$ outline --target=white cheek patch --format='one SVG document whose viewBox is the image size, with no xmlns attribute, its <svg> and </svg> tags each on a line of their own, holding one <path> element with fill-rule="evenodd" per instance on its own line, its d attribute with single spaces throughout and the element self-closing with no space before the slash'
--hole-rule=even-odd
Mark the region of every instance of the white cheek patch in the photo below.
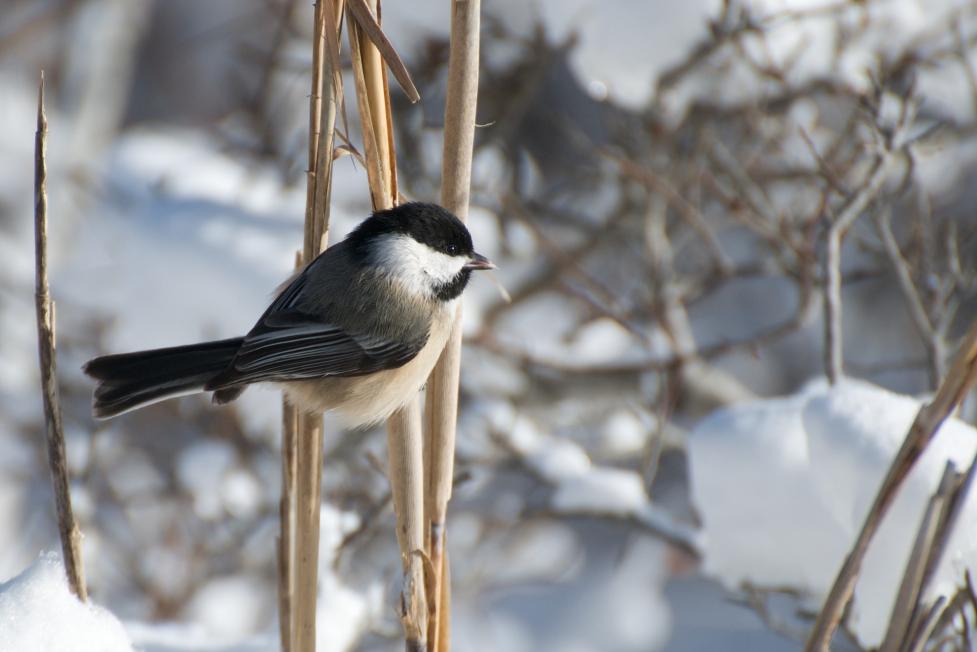
<svg viewBox="0 0 977 652">
<path fill-rule="evenodd" d="M 376 243 L 374 262 L 397 278 L 408 287 L 420 293 L 431 294 L 436 287 L 452 281 L 462 270 L 467 261 L 465 256 L 451 256 L 438 251 L 407 236 L 398 234 L 381 236 Z"/>
</svg>

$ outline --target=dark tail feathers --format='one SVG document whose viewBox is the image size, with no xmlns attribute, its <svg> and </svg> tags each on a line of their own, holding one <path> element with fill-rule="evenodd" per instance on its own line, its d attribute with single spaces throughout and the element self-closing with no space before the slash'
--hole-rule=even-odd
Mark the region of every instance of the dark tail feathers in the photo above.
<svg viewBox="0 0 977 652">
<path fill-rule="evenodd" d="M 93 413 L 96 418 L 109 418 L 151 403 L 175 396 L 200 391 L 209 380 L 229 365 L 244 339 L 233 338 L 218 341 L 122 354 L 102 356 L 89 361 L 84 367 L 85 373 L 99 381 L 94 394 Z M 244 387 L 232 387 L 222 390 L 214 396 L 215 401 L 226 402 L 235 398 L 243 391 Z"/>
</svg>

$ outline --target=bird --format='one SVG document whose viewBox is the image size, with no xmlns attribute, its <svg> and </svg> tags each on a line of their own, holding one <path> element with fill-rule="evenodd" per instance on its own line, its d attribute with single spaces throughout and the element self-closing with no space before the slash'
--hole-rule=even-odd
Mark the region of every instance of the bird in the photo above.
<svg viewBox="0 0 977 652">
<path fill-rule="evenodd" d="M 93 417 L 105 420 L 162 400 L 193 393 L 210 392 L 216 405 L 234 401 L 250 384 L 271 383 L 282 387 L 290 404 L 307 413 L 334 412 L 347 428 L 362 428 L 385 420 L 419 392 L 447 343 L 459 301 L 473 271 L 496 268 L 488 258 L 474 251 L 471 235 L 461 220 L 440 205 L 412 201 L 368 216 L 343 240 L 329 247 L 281 286 L 275 298 L 246 336 L 201 343 L 96 357 L 83 366 L 85 373 L 97 381 L 93 401 Z"/>
</svg>

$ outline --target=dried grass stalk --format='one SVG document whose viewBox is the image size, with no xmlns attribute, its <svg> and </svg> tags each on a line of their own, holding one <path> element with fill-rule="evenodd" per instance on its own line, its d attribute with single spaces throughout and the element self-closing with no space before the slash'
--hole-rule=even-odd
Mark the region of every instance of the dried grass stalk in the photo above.
<svg viewBox="0 0 977 652">
<path fill-rule="evenodd" d="M 382 30 L 369 5 L 366 0 L 349 0 L 349 8 L 360 28 L 372 42 L 386 63 L 411 102 L 415 103 L 421 98 L 405 65 L 391 43 Z"/>
<path fill-rule="evenodd" d="M 293 617 L 294 621 L 292 637 L 295 652 L 314 652 L 316 648 L 316 614 L 321 492 L 322 458 L 322 415 L 299 414 L 296 459 L 297 492 L 296 497 L 296 522 Z"/>
<path fill-rule="evenodd" d="M 424 546 L 424 495 L 423 445 L 419 402 L 415 399 L 390 418 L 387 423 L 390 484 L 397 522 L 397 536 L 402 558 L 404 573 L 401 616 L 408 650 L 427 650 L 427 609 Z M 358 18 L 352 3 L 348 4 L 347 21 L 351 52 L 351 60 L 364 143 L 364 154 L 374 210 L 393 207 L 397 202 L 398 190 L 392 117 L 386 72 L 380 52 L 367 33 L 375 21 L 378 30 L 381 22 L 379 3 L 375 0 L 367 0 L 366 6 L 370 14 L 369 20 Z"/>
<path fill-rule="evenodd" d="M 294 497 L 296 493 L 296 466 L 298 423 L 298 411 L 289 403 L 283 399 L 282 490 L 279 507 L 280 525 L 281 534 L 278 540 L 278 576 L 279 622 L 281 645 L 283 652 L 290 652 L 293 648 L 293 630 L 292 609 L 295 581 L 294 570 L 294 540 L 296 529 L 296 514 Z"/>
<path fill-rule="evenodd" d="M 72 509 L 61 408 L 56 376 L 55 307 L 50 296 L 47 272 L 47 237 L 46 148 L 47 126 L 44 98 L 44 76 L 42 71 L 39 86 L 37 121 L 35 140 L 35 282 L 35 294 L 40 372 L 45 416 L 47 451 L 55 498 L 58 527 L 67 577 L 71 591 L 82 601 L 87 601 L 87 591 L 80 548 L 81 535 Z"/>
<path fill-rule="evenodd" d="M 321 493 L 323 420 L 321 414 L 299 414 L 295 420 L 296 432 L 293 438 L 285 430 L 284 443 L 286 459 L 291 455 L 295 461 L 290 509 L 294 510 L 295 537 L 283 533 L 283 540 L 294 542 L 293 550 L 282 558 L 293 560 L 290 571 L 292 594 L 282 598 L 280 609 L 290 605 L 292 610 L 289 628 L 290 636 L 282 638 L 297 652 L 313 652 L 316 648 L 316 610 Z M 313 47 L 312 88 L 310 99 L 310 119 L 306 210 L 302 261 L 306 264 L 316 257 L 327 244 L 335 120 L 342 95 L 341 78 L 339 74 L 338 20 L 342 10 L 342 0 L 316 2 Z M 291 521 L 283 520 L 282 527 L 284 533 Z M 288 485 L 287 476 L 283 486 L 283 493 Z"/>
<path fill-rule="evenodd" d="M 388 439 L 389 473 L 397 525 L 397 537 L 401 552 L 404 571 L 404 580 L 401 598 L 401 617 L 406 639 L 406 646 L 409 651 L 427 650 L 428 604 L 426 586 L 425 560 L 423 555 L 424 543 L 424 516 L 423 453 L 421 443 L 421 414 L 418 401 L 414 400 L 393 415 L 387 422 Z"/>
<path fill-rule="evenodd" d="M 450 589 L 447 578 L 448 563 L 445 548 L 447 506 L 452 490 L 460 369 L 461 344 L 460 307 L 451 334 L 444 350 L 428 381 L 425 412 L 427 486 L 425 510 L 427 523 L 428 553 L 434 573 L 432 584 L 433 607 L 429 636 L 431 650 L 449 650 Z M 443 154 L 441 204 L 464 220 L 468 212 L 478 84 L 480 0 L 451 2 L 451 40 L 446 100 Z"/>
<path fill-rule="evenodd" d="M 911 623 L 915 605 L 921 600 L 924 587 L 926 569 L 944 512 L 950 501 L 951 493 L 958 480 L 953 463 L 948 462 L 937 490 L 930 498 L 919 527 L 893 607 L 885 637 L 880 648 L 880 652 L 899 652 L 910 639 Z"/>
</svg>

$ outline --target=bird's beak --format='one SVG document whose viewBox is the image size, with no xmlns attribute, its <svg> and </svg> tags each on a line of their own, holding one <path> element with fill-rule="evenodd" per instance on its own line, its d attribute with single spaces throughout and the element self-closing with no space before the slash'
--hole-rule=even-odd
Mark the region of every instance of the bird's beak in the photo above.
<svg viewBox="0 0 977 652">
<path fill-rule="evenodd" d="M 486 270 L 495 269 L 496 265 L 483 255 L 474 252 L 469 262 L 465 264 L 464 269 L 469 270 Z"/>
</svg>

